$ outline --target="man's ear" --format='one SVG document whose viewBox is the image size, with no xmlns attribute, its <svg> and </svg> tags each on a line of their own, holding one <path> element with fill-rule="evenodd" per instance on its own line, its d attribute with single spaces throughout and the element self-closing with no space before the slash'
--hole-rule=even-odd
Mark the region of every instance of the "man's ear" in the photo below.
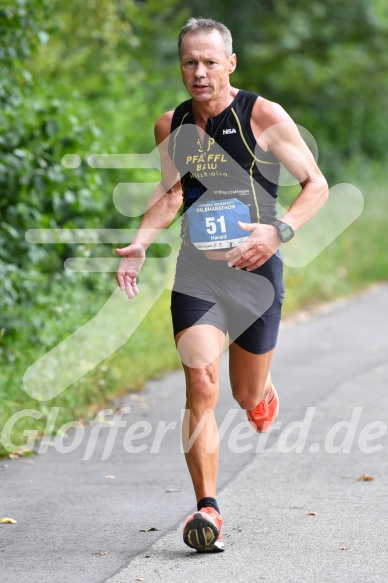
<svg viewBox="0 0 388 583">
<path fill-rule="evenodd" d="M 230 58 L 229 63 L 229 72 L 230 74 L 234 72 L 236 68 L 237 60 L 236 54 L 234 52 L 233 54 Z"/>
</svg>

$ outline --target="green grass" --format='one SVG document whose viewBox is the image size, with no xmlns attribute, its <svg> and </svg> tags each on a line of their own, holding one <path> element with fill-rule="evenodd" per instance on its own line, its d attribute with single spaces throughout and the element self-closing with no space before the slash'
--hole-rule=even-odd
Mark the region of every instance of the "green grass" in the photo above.
<svg viewBox="0 0 388 583">
<path fill-rule="evenodd" d="M 11 435 L 13 443 L 23 445 L 27 441 L 24 431 L 33 430 L 43 434 L 51 407 L 58 407 L 59 411 L 54 428 L 54 432 L 67 422 L 81 419 L 86 422 L 102 409 L 107 408 L 114 398 L 128 392 L 140 390 L 146 380 L 162 374 L 179 366 L 172 335 L 169 308 L 169 293 L 165 292 L 126 344 L 54 399 L 43 402 L 31 399 L 23 389 L 22 381 L 25 370 L 41 356 L 93 317 L 109 297 L 114 285 L 113 274 L 106 275 L 96 274 L 96 284 L 94 290 L 81 285 L 82 280 L 74 277 L 71 285 L 63 288 L 58 281 L 53 284 L 49 298 L 42 298 L 30 307 L 31 330 L 19 329 L 16 339 L 4 337 L 1 357 L 0 388 L 0 428 L 15 412 L 33 408 L 41 414 L 40 419 L 21 418 L 15 425 Z M 384 168 L 380 165 L 364 162 L 350 165 L 341 181 L 354 183 L 364 193 L 365 205 L 362 215 L 310 264 L 302 268 L 285 267 L 286 295 L 284 314 L 288 315 L 296 310 L 350 294 L 375 282 L 388 279 L 388 237 L 386 223 L 387 207 Z M 38 333 L 32 334 L 34 320 L 40 321 L 45 310 L 45 325 Z M 0 443 L 0 456 L 9 452 Z"/>
<path fill-rule="evenodd" d="M 364 209 L 360 216 L 317 257 L 308 266 L 301 268 L 285 267 L 286 298 L 284 308 L 284 314 L 289 314 L 300 308 L 320 303 L 353 293 L 375 282 L 388 280 L 388 255 L 386 251 L 388 244 L 388 230 L 386 224 L 388 206 L 385 183 L 385 173 L 383 165 L 366 161 L 350 164 L 340 181 L 352 183 L 360 189 L 364 197 Z"/>
<path fill-rule="evenodd" d="M 95 301 L 97 296 L 86 292 L 81 286 L 72 299 L 77 301 L 78 309 L 69 309 L 67 314 L 54 312 L 46 315 L 48 324 L 41 337 L 42 346 L 31 346 L 27 335 L 21 330 L 10 362 L 3 364 L 0 375 L 0 428 L 15 413 L 22 410 L 33 409 L 41 414 L 40 419 L 33 419 L 30 415 L 21 418 L 15 423 L 11 436 L 12 444 L 23 445 L 27 441 L 22 432 L 29 430 L 37 431 L 41 435 L 44 431 L 52 407 L 59 407 L 59 412 L 55 421 L 54 432 L 66 422 L 82 419 L 86 422 L 91 419 L 101 410 L 108 407 L 114 398 L 132 391 L 139 391 L 147 379 L 156 377 L 167 371 L 178 368 L 179 362 L 174 346 L 169 313 L 169 292 L 164 292 L 140 326 L 123 346 L 51 401 L 38 401 L 28 396 L 23 387 L 23 376 L 26 369 L 52 347 L 59 343 L 91 318 L 106 299 Z M 8 453 L 3 442 L 0 446 L 0 456 Z M 70 304 L 64 303 L 65 308 Z"/>
</svg>

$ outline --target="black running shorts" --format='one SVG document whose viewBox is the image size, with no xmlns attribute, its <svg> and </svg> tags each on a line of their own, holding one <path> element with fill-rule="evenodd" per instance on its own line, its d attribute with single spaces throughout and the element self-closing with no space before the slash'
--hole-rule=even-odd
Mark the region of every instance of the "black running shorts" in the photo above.
<svg viewBox="0 0 388 583">
<path fill-rule="evenodd" d="M 263 354 L 273 349 L 276 345 L 281 315 L 281 310 L 284 296 L 283 265 L 280 253 L 275 254 L 260 267 L 251 272 L 236 269 L 228 266 L 226 260 L 210 260 L 192 245 L 183 245 L 178 257 L 174 284 L 171 297 L 171 308 L 174 336 L 183 330 L 192 326 L 202 324 L 212 325 L 228 334 L 231 340 L 250 353 Z"/>
</svg>

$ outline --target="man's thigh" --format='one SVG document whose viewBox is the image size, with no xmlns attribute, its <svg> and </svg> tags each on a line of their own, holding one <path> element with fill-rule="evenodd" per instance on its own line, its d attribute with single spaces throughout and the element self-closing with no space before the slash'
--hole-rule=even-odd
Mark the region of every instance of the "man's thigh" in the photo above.
<svg viewBox="0 0 388 583">
<path fill-rule="evenodd" d="M 200 324 L 189 327 L 175 335 L 175 340 L 178 353 L 184 367 L 192 369 L 203 369 L 216 362 L 218 371 L 219 358 L 225 343 L 225 333 L 217 327 L 207 324 Z"/>
</svg>

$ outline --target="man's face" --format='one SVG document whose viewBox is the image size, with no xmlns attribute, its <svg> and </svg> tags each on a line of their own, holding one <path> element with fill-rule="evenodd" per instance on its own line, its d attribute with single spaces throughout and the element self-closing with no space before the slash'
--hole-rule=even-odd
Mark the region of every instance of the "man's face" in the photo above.
<svg viewBox="0 0 388 583">
<path fill-rule="evenodd" d="M 234 54 L 229 58 L 226 56 L 224 42 L 221 35 L 216 29 L 208 33 L 188 33 L 184 36 L 181 47 L 181 57 L 180 64 L 182 77 L 185 87 L 194 100 L 204 102 L 218 99 L 228 90 L 229 84 L 229 75 L 234 71 L 236 64 L 236 55 Z"/>
</svg>

